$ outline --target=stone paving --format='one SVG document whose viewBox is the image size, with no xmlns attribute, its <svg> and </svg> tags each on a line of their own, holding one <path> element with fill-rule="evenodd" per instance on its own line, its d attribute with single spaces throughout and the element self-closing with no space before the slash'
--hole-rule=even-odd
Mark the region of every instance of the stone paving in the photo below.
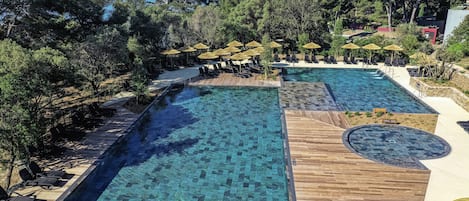
<svg viewBox="0 0 469 201">
<path fill-rule="evenodd" d="M 283 87 L 279 88 L 279 95 L 281 107 L 285 109 L 309 110 L 318 111 L 338 111 L 339 109 L 332 96 L 328 90 L 325 84 L 321 82 L 316 83 L 300 82 L 284 82 Z"/>
</svg>

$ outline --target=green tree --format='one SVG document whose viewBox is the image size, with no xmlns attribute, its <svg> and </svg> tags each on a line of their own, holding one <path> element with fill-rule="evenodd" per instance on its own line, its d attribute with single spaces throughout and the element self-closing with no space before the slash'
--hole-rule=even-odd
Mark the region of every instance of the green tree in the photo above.
<svg viewBox="0 0 469 201">
<path fill-rule="evenodd" d="M 309 42 L 309 35 L 307 33 L 303 33 L 298 36 L 298 47 L 301 52 L 302 53 L 306 54 L 306 49 L 302 47 Z"/>
<path fill-rule="evenodd" d="M 201 7 L 197 7 L 192 16 L 189 23 L 192 31 L 196 37 L 201 42 L 206 42 L 210 46 L 217 45 L 221 45 L 223 42 L 223 34 L 220 33 L 220 28 L 223 22 L 222 16 L 219 8 L 211 5 L 212 6 Z"/>
<path fill-rule="evenodd" d="M 264 67 L 264 79 L 268 79 L 269 76 L 271 72 L 271 67 L 273 60 L 272 52 L 273 53 L 271 46 L 270 48 L 270 38 L 268 34 L 264 34 L 264 35 L 262 38 L 262 44 L 264 48 L 264 52 L 260 55 L 261 59 L 261 62 Z"/>
<path fill-rule="evenodd" d="M 448 40 L 447 43 L 449 47 L 454 46 L 452 45 L 458 46 L 454 48 L 456 49 L 460 49 L 462 53 L 463 52 L 465 56 L 469 56 L 469 16 L 466 16 L 464 20 L 459 24 L 457 28 L 454 29 L 451 36 Z M 458 48 L 460 44 L 461 48 Z"/>
<path fill-rule="evenodd" d="M 335 56 L 336 57 L 337 57 L 343 53 L 343 49 L 341 47 L 345 44 L 346 40 L 345 39 L 342 35 L 343 30 L 342 19 L 338 18 L 336 22 L 334 28 L 334 33 L 331 44 L 331 47 L 329 51 L 330 54 Z"/>
</svg>

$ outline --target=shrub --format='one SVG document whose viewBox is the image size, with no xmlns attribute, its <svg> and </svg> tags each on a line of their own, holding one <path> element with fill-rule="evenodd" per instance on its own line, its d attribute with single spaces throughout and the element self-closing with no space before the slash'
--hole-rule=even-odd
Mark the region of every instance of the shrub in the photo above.
<svg viewBox="0 0 469 201">
<path fill-rule="evenodd" d="M 384 113 L 382 112 L 377 112 L 376 115 L 378 117 L 380 117 L 384 115 Z"/>
<path fill-rule="evenodd" d="M 372 113 L 370 112 L 366 112 L 366 117 L 372 117 Z"/>
<path fill-rule="evenodd" d="M 393 113 L 388 113 L 388 116 L 393 116 Z"/>
<path fill-rule="evenodd" d="M 355 112 L 354 115 L 356 116 L 360 116 L 362 114 L 359 112 Z"/>
</svg>

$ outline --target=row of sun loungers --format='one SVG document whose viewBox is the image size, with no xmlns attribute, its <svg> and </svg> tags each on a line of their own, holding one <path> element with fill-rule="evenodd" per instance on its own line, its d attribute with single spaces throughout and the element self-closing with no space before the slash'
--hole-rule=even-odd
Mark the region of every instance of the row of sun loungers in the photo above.
<svg viewBox="0 0 469 201">
<path fill-rule="evenodd" d="M 404 58 L 398 58 L 392 60 L 392 62 L 390 57 L 386 57 L 384 62 L 385 66 L 396 66 L 405 67 L 407 62 L 406 62 Z"/>
<path fill-rule="evenodd" d="M 211 77 L 215 77 L 219 75 L 221 73 L 233 73 L 233 75 L 239 77 L 243 78 L 247 78 L 252 77 L 252 74 L 255 73 L 259 74 L 263 72 L 263 68 L 259 61 L 257 60 L 252 60 L 252 63 L 240 64 L 234 64 L 231 60 L 227 60 L 226 62 L 225 60 L 225 64 L 223 67 L 222 63 L 211 64 L 211 69 L 207 66 L 199 67 L 199 76 L 204 78 Z"/>
<path fill-rule="evenodd" d="M 19 175 L 22 180 L 22 182 L 18 184 L 11 187 L 10 189 L 6 190 L 0 187 L 0 200 L 13 201 L 37 201 L 36 197 L 31 194 L 27 195 L 22 195 L 15 192 L 17 189 L 29 186 L 37 186 L 41 187 L 45 189 L 49 189 L 60 186 L 65 180 L 69 180 L 73 175 L 69 174 L 62 170 L 55 170 L 45 171 L 36 163 L 32 161 L 28 166 L 28 168 L 23 168 L 19 171 Z M 14 192 L 17 196 L 13 197 L 9 197 Z"/>
</svg>

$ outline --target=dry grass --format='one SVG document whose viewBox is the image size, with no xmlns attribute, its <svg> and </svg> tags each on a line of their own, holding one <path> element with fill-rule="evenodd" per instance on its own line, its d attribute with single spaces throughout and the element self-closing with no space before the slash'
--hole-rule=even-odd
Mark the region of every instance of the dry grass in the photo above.
<svg viewBox="0 0 469 201">
<path fill-rule="evenodd" d="M 371 113 L 372 117 L 367 117 L 366 113 L 362 112 L 358 113 L 353 112 L 349 112 L 350 114 L 345 115 L 347 119 L 351 126 L 355 126 L 369 124 L 383 123 L 383 119 L 390 119 L 394 120 L 399 123 L 399 125 L 411 127 L 416 128 L 430 132 L 434 133 L 436 126 L 438 115 L 436 114 L 420 114 L 398 113 L 388 113 L 383 115 L 379 117 L 375 114 Z"/>
<path fill-rule="evenodd" d="M 469 70 L 469 57 L 463 57 L 465 58 L 461 59 L 462 60 L 458 62 L 457 65 L 462 67 L 468 70 Z"/>
</svg>

